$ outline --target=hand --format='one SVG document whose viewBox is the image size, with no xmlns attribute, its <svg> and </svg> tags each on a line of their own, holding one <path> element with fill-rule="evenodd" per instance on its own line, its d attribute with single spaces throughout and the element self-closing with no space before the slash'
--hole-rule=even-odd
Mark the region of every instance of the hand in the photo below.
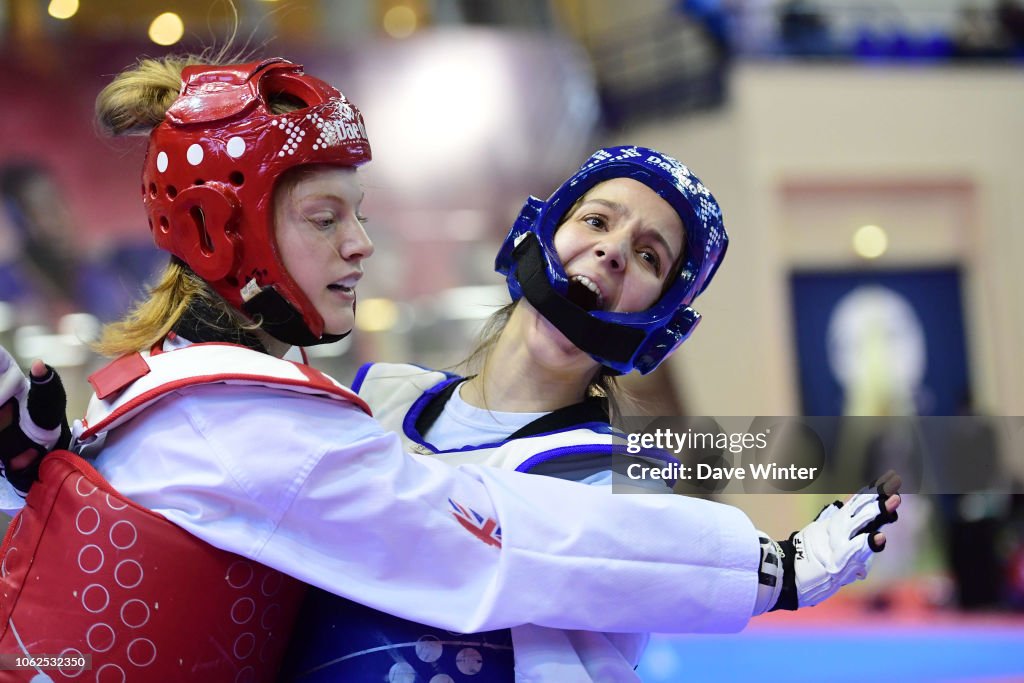
<svg viewBox="0 0 1024 683">
<path fill-rule="evenodd" d="M 844 504 L 837 501 L 825 507 L 812 523 L 792 535 L 789 540 L 776 544 L 781 558 L 782 585 L 773 609 L 793 609 L 815 605 L 834 594 L 843 586 L 866 577 L 874 554 L 884 549 L 886 542 L 885 535 L 880 530 L 883 525 L 895 522 L 898 518 L 900 477 L 890 471 L 868 487 L 855 494 Z M 762 565 L 766 554 L 762 543 Z"/>
<path fill-rule="evenodd" d="M 70 432 L 66 418 L 66 394 L 59 376 L 52 368 L 37 360 L 33 362 L 30 372 L 31 380 L 25 377 L 15 361 L 6 350 L 0 347 L 0 468 L 0 472 L 21 494 L 26 494 L 37 477 L 39 466 L 43 456 L 56 448 L 66 448 L 70 441 Z"/>
</svg>

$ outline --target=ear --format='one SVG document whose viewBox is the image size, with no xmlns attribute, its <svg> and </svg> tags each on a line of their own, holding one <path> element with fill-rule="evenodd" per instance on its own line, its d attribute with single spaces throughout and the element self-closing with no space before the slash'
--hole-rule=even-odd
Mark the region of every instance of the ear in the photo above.
<svg viewBox="0 0 1024 683">
<path fill-rule="evenodd" d="M 171 223 L 170 238 L 171 251 L 184 260 L 203 279 L 209 282 L 216 282 L 231 274 L 240 251 L 234 227 L 239 217 L 239 204 L 233 189 L 216 188 L 210 185 L 192 186 L 179 193 L 172 205 L 169 219 Z"/>
</svg>

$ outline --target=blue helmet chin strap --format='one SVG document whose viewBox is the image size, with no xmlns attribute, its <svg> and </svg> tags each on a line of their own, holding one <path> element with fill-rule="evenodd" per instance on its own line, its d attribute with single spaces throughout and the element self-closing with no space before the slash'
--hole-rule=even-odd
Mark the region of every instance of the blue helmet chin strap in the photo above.
<svg viewBox="0 0 1024 683">
<path fill-rule="evenodd" d="M 529 197 L 496 257 L 496 271 L 505 276 L 513 302 L 523 297 L 577 347 L 614 372 L 622 375 L 635 369 L 644 374 L 651 372 L 691 334 L 701 317 L 689 304 L 709 283 L 724 256 L 728 242 L 719 206 L 707 188 L 681 162 L 653 150 L 636 146 L 604 148 L 594 153 L 583 166 L 545 201 Z M 646 185 L 673 208 L 683 223 L 685 243 L 681 270 L 656 303 L 648 309 L 639 312 L 587 311 L 568 299 L 569 281 L 554 246 L 554 235 L 569 209 L 594 186 L 615 178 L 631 178 Z"/>
</svg>

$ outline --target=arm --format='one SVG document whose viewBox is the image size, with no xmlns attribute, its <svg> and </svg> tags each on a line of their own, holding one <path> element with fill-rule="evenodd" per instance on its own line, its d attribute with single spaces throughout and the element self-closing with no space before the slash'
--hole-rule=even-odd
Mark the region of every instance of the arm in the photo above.
<svg viewBox="0 0 1024 683">
<path fill-rule="evenodd" d="M 439 461 L 404 454 L 396 437 L 357 410 L 296 394 L 223 386 L 205 386 L 181 391 L 115 431 L 95 466 L 125 494 L 214 545 L 254 559 L 337 594 L 408 619 L 460 632 L 476 632 L 531 622 L 558 628 L 616 631 L 733 631 L 742 628 L 752 613 L 757 581 L 758 545 L 755 530 L 740 510 L 713 503 L 671 496 L 625 496 L 557 480 L 477 467 L 453 468 Z M 500 527 L 500 542 L 491 532 L 488 519 Z M 466 512 L 462 521 L 452 500 Z"/>
<path fill-rule="evenodd" d="M 566 482 L 483 468 L 453 469 L 438 461 L 403 454 L 396 438 L 358 411 L 329 401 L 276 391 L 213 385 L 180 391 L 118 430 L 95 465 L 124 493 L 213 545 L 247 556 L 343 596 L 404 617 L 459 631 L 478 631 L 529 622 L 555 627 L 609 630 L 721 631 L 741 629 L 753 611 L 758 571 L 757 535 L 742 512 L 728 506 L 673 496 L 619 496 Z M 501 528 L 500 537 L 488 527 L 489 520 Z"/>
<path fill-rule="evenodd" d="M 342 581 L 322 587 L 391 613 L 452 630 L 474 632 L 529 622 L 558 628 L 600 630 L 729 631 L 741 629 L 752 612 L 757 562 L 756 535 L 748 520 L 736 509 L 707 502 L 669 497 L 628 497 L 556 480 L 479 467 L 452 468 L 433 459 L 409 457 L 399 451 L 396 437 L 388 433 L 357 443 L 359 472 L 349 472 L 351 452 L 340 467 L 327 457 L 299 494 L 259 558 L 272 565 L 304 550 L 316 552 L 323 567 L 335 566 L 339 541 L 357 549 L 359 564 L 340 571 Z M 302 579 L 317 584 L 339 572 L 310 572 Z M 322 533 L 307 533 L 302 520 L 322 519 Z M 364 586 L 352 587 L 353 574 L 367 577 Z M 500 528 L 500 541 L 488 529 L 488 521 Z M 378 585 L 373 579 L 382 574 L 393 579 Z"/>
</svg>

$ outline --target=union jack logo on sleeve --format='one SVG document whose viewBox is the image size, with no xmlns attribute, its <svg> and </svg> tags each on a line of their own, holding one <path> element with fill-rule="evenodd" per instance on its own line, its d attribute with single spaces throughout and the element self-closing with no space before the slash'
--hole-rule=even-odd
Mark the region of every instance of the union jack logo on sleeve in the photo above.
<svg viewBox="0 0 1024 683">
<path fill-rule="evenodd" d="M 447 499 L 453 508 L 452 515 L 468 531 L 486 544 L 500 548 L 502 544 L 501 528 L 494 519 L 484 517 L 475 511 L 460 504 L 451 499 Z"/>
</svg>

